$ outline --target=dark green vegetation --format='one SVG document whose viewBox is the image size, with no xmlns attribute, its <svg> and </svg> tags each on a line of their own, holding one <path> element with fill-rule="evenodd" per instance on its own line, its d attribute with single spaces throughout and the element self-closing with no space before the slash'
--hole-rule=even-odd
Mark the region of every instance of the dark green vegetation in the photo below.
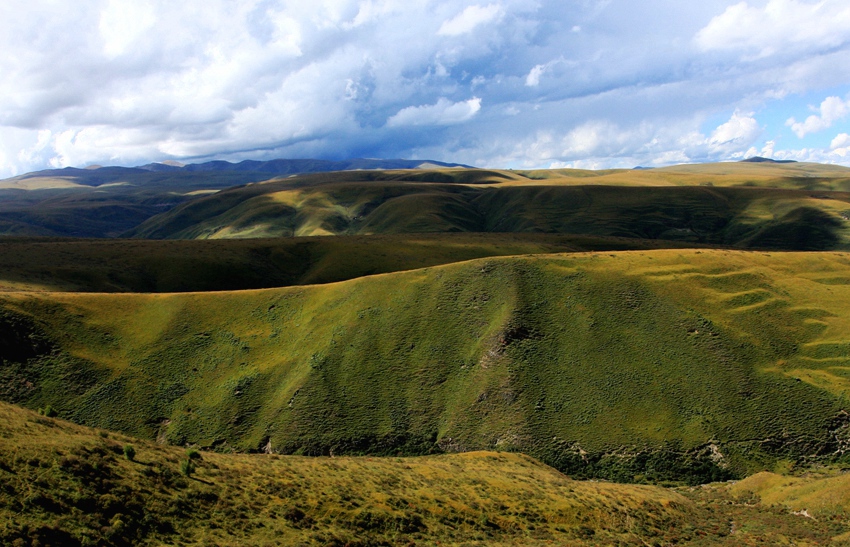
<svg viewBox="0 0 850 547">
<path fill-rule="evenodd" d="M 790 507 L 761 505 L 752 489 L 731 490 L 727 485 L 675 491 L 663 488 L 573 481 L 528 457 L 512 453 L 482 452 L 420 458 L 311 458 L 270 455 L 227 455 L 195 452 L 192 458 L 182 449 L 133 440 L 138 449 L 134 459 L 124 457 L 127 438 L 110 432 L 95 431 L 0 403 L 0 544 L 14 546 L 107 546 L 175 544 L 196 546 L 309 545 L 551 545 L 732 545 L 822 544 L 849 531 L 837 514 L 845 507 L 839 503 L 815 512 L 817 521 L 792 513 Z M 180 473 L 187 462 L 193 462 L 193 473 Z"/>
<path fill-rule="evenodd" d="M 590 177 L 556 178 L 534 184 L 516 174 L 490 171 L 449 170 L 434 172 L 362 172 L 331 175 L 313 175 L 235 188 L 197 199 L 148 220 L 125 235 L 149 238 L 236 238 L 277 236 L 446 232 L 556 233 L 623 237 L 754 248 L 796 250 L 850 249 L 850 194 L 843 192 L 781 188 L 660 185 L 645 187 L 615 185 L 620 179 L 600 180 Z M 659 174 L 654 182 L 667 184 Z"/>
<path fill-rule="evenodd" d="M 178 292 L 264 288 L 335 282 L 370 275 L 438 265 L 491 256 L 685 247 L 686 243 L 622 238 L 549 234 L 482 234 L 454 233 L 219 240 L 170 240 L 166 241 L 94 239 L 0 238 L 0 291 L 39 290 L 98 292 Z"/>
<path fill-rule="evenodd" d="M 846 328 L 850 318 L 849 258 L 841 254 L 783 254 L 672 250 L 544 257 L 492 258 L 318 286 L 233 292 L 150 295 L 127 294 L 9 293 L 3 297 L 2 399 L 35 408 L 51 405 L 62 418 L 143 437 L 224 450 L 268 450 L 285 453 L 409 455 L 497 448 L 525 452 L 576 477 L 603 477 L 621 481 L 681 481 L 696 483 L 739 476 L 776 465 L 780 461 L 841 461 L 848 430 Z"/>
</svg>

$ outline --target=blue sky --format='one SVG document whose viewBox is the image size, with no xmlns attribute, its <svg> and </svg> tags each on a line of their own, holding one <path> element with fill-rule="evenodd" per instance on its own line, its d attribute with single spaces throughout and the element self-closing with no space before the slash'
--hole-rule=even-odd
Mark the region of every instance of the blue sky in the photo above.
<svg viewBox="0 0 850 547">
<path fill-rule="evenodd" d="M 44 168 L 98 164 L 129 165 L 168 160 L 191 162 L 219 159 L 397 157 L 456 161 L 484 167 L 521 168 L 658 166 L 672 163 L 735 160 L 753 155 L 850 165 L 850 4 L 845 0 L 765 0 L 684 2 L 671 0 L 501 0 L 474 2 L 427 0 L 181 0 L 88 0 L 77 4 L 44 0 L 5 0 L 0 9 L 0 177 Z"/>
</svg>

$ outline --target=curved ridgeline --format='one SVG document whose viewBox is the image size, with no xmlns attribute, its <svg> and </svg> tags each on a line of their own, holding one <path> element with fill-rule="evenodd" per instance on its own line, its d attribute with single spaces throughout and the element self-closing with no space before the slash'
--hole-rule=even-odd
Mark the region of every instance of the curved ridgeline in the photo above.
<svg viewBox="0 0 850 547">
<path fill-rule="evenodd" d="M 850 258 L 838 253 L 774 253 L 701 250 L 660 250 L 566 255 L 490 258 L 316 286 L 229 292 L 164 294 L 6 293 L 2 297 L 2 399 L 34 408 L 51 406 L 61 417 L 150 439 L 228 450 L 308 454 L 423 454 L 484 449 L 523 451 L 576 477 L 601 477 L 622 481 L 680 480 L 695 483 L 749 474 L 784 461 L 833 461 L 843 458 L 850 430 L 847 411 L 850 287 Z"/>
<path fill-rule="evenodd" d="M 0 234 L 20 236 L 125 237 L 175 239 L 222 239 L 271 237 L 465 232 L 470 233 L 549 233 L 660 240 L 665 242 L 782 250 L 833 250 L 850 248 L 847 221 L 850 217 L 850 170 L 844 167 L 812 164 L 733 163 L 677 166 L 662 169 L 589 171 L 580 170 L 514 171 L 458 168 L 375 170 L 361 170 L 292 175 L 298 169 L 314 169 L 321 164 L 220 164 L 212 172 L 171 168 L 160 170 L 114 168 L 60 170 L 30 174 L 0 182 Z"/>
<path fill-rule="evenodd" d="M 428 233 L 544 233 L 633 238 L 706 245 L 785 250 L 825 250 L 850 248 L 847 220 L 850 216 L 850 192 L 748 187 L 660 186 L 645 187 L 606 185 L 602 180 L 589 184 L 583 179 L 555 179 L 559 184 L 503 182 L 485 185 L 399 181 L 353 181 L 302 183 L 287 180 L 237 188 L 197 199 L 151 218 L 123 235 L 130 237 L 186 239 L 211 239 L 359 234 Z"/>
</svg>

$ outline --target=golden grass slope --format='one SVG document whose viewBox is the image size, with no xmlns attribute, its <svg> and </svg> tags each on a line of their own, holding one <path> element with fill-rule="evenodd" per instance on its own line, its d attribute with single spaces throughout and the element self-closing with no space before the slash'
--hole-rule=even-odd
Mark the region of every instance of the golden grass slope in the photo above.
<svg viewBox="0 0 850 547">
<path fill-rule="evenodd" d="M 758 163 L 725 162 L 719 163 L 675 165 L 661 168 L 628 170 L 622 169 L 592 171 L 588 170 L 562 169 L 527 171 L 515 171 L 538 184 L 568 185 L 589 184 L 628 186 L 714 186 L 721 187 L 744 186 L 786 189 L 833 191 L 850 191 L 850 168 L 842 166 L 812 163 Z"/>
<path fill-rule="evenodd" d="M 768 505 L 781 504 L 812 519 L 829 519 L 837 517 L 847 519 L 850 514 L 850 476 L 847 469 L 827 469 L 815 469 L 794 475 L 765 472 L 760 472 L 735 483 L 729 488 L 733 494 L 744 497 L 754 493 L 760 502 Z"/>
<path fill-rule="evenodd" d="M 193 460 L 195 469 L 189 477 L 180 473 L 181 463 L 189 458 L 184 450 L 81 427 L 0 403 L 0 541 L 7 545 L 28 544 L 33 540 L 55 545 L 259 545 L 263 544 L 366 545 L 448 544 L 485 545 L 546 545 L 553 541 L 583 544 L 582 537 L 630 543 L 664 535 L 671 525 L 684 526 L 687 518 L 697 512 L 695 504 L 676 492 L 656 487 L 576 482 L 528 457 L 518 454 L 482 452 L 420 458 L 312 458 L 291 456 L 203 454 Z M 123 455 L 127 444 L 135 448 L 133 462 Z"/>
<path fill-rule="evenodd" d="M 751 493 L 729 496 L 726 485 L 678 492 L 660 487 L 574 481 L 525 455 L 500 452 L 482 452 L 415 458 L 309 458 L 296 456 L 220 454 L 160 445 L 101 430 L 88 429 L 0 402 L 0 540 L 4 545 L 103 546 L 139 545 L 232 546 L 298 545 L 320 546 L 545 545 L 736 545 L 820 545 L 848 531 L 847 518 L 821 522 L 753 501 Z"/>
</svg>

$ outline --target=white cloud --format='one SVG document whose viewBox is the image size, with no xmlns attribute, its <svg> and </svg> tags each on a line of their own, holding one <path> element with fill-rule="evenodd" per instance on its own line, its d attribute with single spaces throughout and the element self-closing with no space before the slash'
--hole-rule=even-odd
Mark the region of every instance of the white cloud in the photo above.
<svg viewBox="0 0 850 547">
<path fill-rule="evenodd" d="M 387 126 L 392 127 L 418 125 L 448 125 L 460 123 L 470 120 L 481 109 L 481 98 L 474 97 L 466 101 L 452 102 L 445 98 L 441 98 L 433 105 L 412 106 L 402 109 L 387 120 Z"/>
<path fill-rule="evenodd" d="M 147 2 L 129 2 L 118 0 L 109 0 L 105 9 L 101 12 L 99 22 L 99 31 L 103 41 L 103 52 L 108 57 L 117 57 L 126 51 L 133 43 L 138 41 L 156 22 L 155 12 Z"/>
<path fill-rule="evenodd" d="M 727 8 L 723 13 L 715 17 L 695 35 L 695 44 L 704 51 L 717 50 L 739 50 L 757 59 L 799 48 L 830 48 L 846 43 L 850 34 L 850 7 L 845 0 L 822 0 L 818 2 L 806 2 L 795 0 L 770 0 L 761 7 L 752 6 L 747 2 L 740 2 Z"/>
<path fill-rule="evenodd" d="M 529 87 L 534 87 L 539 85 L 540 79 L 546 69 L 546 65 L 537 65 L 532 68 L 526 78 L 525 85 Z"/>
<path fill-rule="evenodd" d="M 831 142 L 830 148 L 834 150 L 840 148 L 850 146 L 850 136 L 846 133 L 841 133 L 834 138 Z"/>
<path fill-rule="evenodd" d="M 832 140 L 830 145 L 830 149 L 833 154 L 843 158 L 850 157 L 850 135 L 846 133 L 841 133 Z"/>
<path fill-rule="evenodd" d="M 787 120 L 786 125 L 790 127 L 799 138 L 803 138 L 806 134 L 822 131 L 831 127 L 833 123 L 847 116 L 850 111 L 850 101 L 844 101 L 838 97 L 833 96 L 825 99 L 821 104 L 818 110 L 820 115 L 811 115 L 803 122 L 798 122 L 792 117 Z"/>
<path fill-rule="evenodd" d="M 529 72 L 525 80 L 525 85 L 528 87 L 536 87 L 540 85 L 541 78 L 544 74 L 556 72 L 556 70 L 562 66 L 571 64 L 561 56 L 544 64 L 535 65 Z"/>
<path fill-rule="evenodd" d="M 711 150 L 715 152 L 734 154 L 742 149 L 746 150 L 762 131 L 758 123 L 751 113 L 744 114 L 737 111 L 732 115 L 729 121 L 719 126 L 713 131 L 708 143 Z"/>
<path fill-rule="evenodd" d="M 437 34 L 447 36 L 456 36 L 468 33 L 472 31 L 477 27 L 491 22 L 501 17 L 504 13 L 503 8 L 497 4 L 490 4 L 486 6 L 474 5 L 466 7 L 462 12 L 453 18 L 444 22 L 440 27 Z"/>
<path fill-rule="evenodd" d="M 775 141 L 767 141 L 760 150 L 754 146 L 750 147 L 743 155 L 744 158 L 748 158 L 756 156 L 759 156 L 767 158 L 774 158 L 775 154 Z"/>
<path fill-rule="evenodd" d="M 735 158 L 763 146 L 755 140 L 762 131 L 779 139 L 785 127 L 758 127 L 754 120 L 766 105 L 816 93 L 850 98 L 850 46 L 844 17 L 847 1 L 773 0 L 678 2 L 663 0 L 615 4 L 609 1 L 503 0 L 243 0 L 96 0 L 81 3 L 5 0 L 0 7 L 0 139 L 0 177 L 54 165 L 133 164 L 170 159 L 193 161 L 214 157 L 265 159 L 282 153 L 322 156 L 416 157 L 494 166 L 586 162 L 607 166 L 651 165 L 674 161 Z M 714 131 L 702 129 L 706 119 L 738 109 L 739 113 Z M 826 107 L 810 113 L 819 125 L 839 119 L 840 109 Z M 825 158 L 840 161 L 834 150 L 821 148 Z M 419 131 L 398 131 L 398 127 L 423 126 Z M 816 149 L 804 139 L 799 148 Z M 783 122 L 796 111 L 777 115 Z"/>
<path fill-rule="evenodd" d="M 17 157 L 18 161 L 26 165 L 33 164 L 41 160 L 44 153 L 50 146 L 52 139 L 52 134 L 50 130 L 42 130 L 37 132 L 37 139 L 35 143 L 28 147 L 21 149 Z"/>
<path fill-rule="evenodd" d="M 674 124 L 664 119 L 627 126 L 604 120 L 595 120 L 579 125 L 560 136 L 552 131 L 538 131 L 534 137 L 522 140 L 502 161 L 528 167 L 543 167 L 553 165 L 617 167 L 656 166 L 697 161 L 718 161 L 743 158 L 757 154 L 751 146 L 762 130 L 752 114 L 735 111 L 728 121 L 718 126 L 709 136 L 696 130 L 697 119 Z"/>
</svg>

